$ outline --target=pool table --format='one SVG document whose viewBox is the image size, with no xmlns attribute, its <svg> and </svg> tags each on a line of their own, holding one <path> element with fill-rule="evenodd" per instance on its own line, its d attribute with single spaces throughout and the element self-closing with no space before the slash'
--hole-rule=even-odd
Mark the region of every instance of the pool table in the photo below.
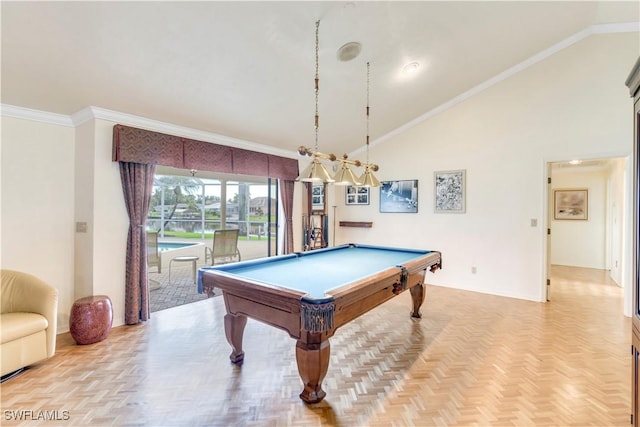
<svg viewBox="0 0 640 427">
<path fill-rule="evenodd" d="M 296 358 L 299 373 L 304 385 L 300 398 L 307 403 L 319 403 L 326 395 L 321 385 L 327 372 L 330 358 L 330 338 L 339 327 L 408 289 L 411 293 L 413 306 L 411 316 L 420 318 L 420 309 L 425 297 L 424 281 L 427 269 L 434 272 L 441 267 L 441 254 L 437 251 L 405 249 L 355 244 L 347 244 L 339 246 L 292 254 L 203 268 L 198 271 L 198 291 L 210 293 L 214 287 L 222 290 L 227 313 L 224 320 L 226 338 L 232 349 L 230 360 L 239 365 L 245 356 L 242 346 L 243 333 L 248 317 L 284 330 L 296 341 Z"/>
</svg>

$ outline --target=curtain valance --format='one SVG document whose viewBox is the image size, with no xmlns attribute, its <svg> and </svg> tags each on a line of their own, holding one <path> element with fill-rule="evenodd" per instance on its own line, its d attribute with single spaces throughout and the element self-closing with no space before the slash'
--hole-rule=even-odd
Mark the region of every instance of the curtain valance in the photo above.
<svg viewBox="0 0 640 427">
<path fill-rule="evenodd" d="M 269 177 L 286 180 L 295 180 L 299 173 L 297 160 L 289 158 L 206 142 L 179 137 L 118 124 L 113 127 L 113 161 L 160 165 L 186 169 Z"/>
</svg>

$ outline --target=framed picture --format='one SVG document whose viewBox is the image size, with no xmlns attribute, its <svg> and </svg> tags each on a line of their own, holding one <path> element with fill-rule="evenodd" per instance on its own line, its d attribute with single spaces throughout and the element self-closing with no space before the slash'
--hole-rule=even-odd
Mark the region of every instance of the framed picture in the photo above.
<svg viewBox="0 0 640 427">
<path fill-rule="evenodd" d="M 434 172 L 434 181 L 435 213 L 466 213 L 466 170 L 453 170 L 451 171 L 438 171 Z"/>
<path fill-rule="evenodd" d="M 310 193 L 311 201 L 311 208 L 312 212 L 325 212 L 325 184 L 311 184 L 311 189 Z"/>
<path fill-rule="evenodd" d="M 346 205 L 369 205 L 369 188 L 365 187 L 347 186 L 345 193 L 345 201 Z"/>
<path fill-rule="evenodd" d="M 588 220 L 588 189 L 559 189 L 554 191 L 554 220 Z"/>
<path fill-rule="evenodd" d="M 400 181 L 382 181 L 380 189 L 380 212 L 385 213 L 418 213 L 418 180 L 402 180 Z"/>
</svg>

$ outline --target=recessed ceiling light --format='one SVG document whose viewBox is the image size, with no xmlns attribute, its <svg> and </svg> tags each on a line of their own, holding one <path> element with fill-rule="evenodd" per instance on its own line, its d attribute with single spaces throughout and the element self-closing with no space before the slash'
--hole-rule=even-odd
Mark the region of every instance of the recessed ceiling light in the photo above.
<svg viewBox="0 0 640 427">
<path fill-rule="evenodd" d="M 337 56 L 340 61 L 346 62 L 351 60 L 355 58 L 360 54 L 361 50 L 361 44 L 357 42 L 349 42 L 340 47 L 337 52 Z"/>
<path fill-rule="evenodd" d="M 402 71 L 406 74 L 410 74 L 415 73 L 418 69 L 420 65 L 418 62 L 411 62 L 403 67 Z"/>
</svg>

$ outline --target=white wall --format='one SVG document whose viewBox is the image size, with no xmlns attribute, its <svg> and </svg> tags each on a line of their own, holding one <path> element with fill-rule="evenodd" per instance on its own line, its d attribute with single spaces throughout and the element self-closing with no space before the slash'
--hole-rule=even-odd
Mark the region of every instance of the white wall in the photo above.
<svg viewBox="0 0 640 427">
<path fill-rule="evenodd" d="M 94 261 L 93 284 L 94 294 L 105 294 L 110 296 L 114 309 L 114 324 L 124 324 L 124 301 L 126 254 L 126 245 L 129 221 L 124 201 L 118 163 L 112 161 L 113 122 L 101 120 L 95 120 L 95 146 L 94 221 Z"/>
<path fill-rule="evenodd" d="M 6 117 L 2 117 L 2 162 L 1 166 L 2 182 L 2 210 L 1 214 L 2 230 L 2 268 L 18 270 L 33 274 L 57 288 L 59 292 L 58 325 L 60 333 L 68 330 L 68 319 L 74 296 L 74 128 Z"/>
<path fill-rule="evenodd" d="M 93 295 L 94 231 L 94 160 L 95 156 L 94 131 L 93 121 L 78 126 L 76 130 L 75 163 L 75 179 L 74 183 L 75 195 L 75 223 L 86 224 L 86 232 L 76 231 L 74 256 L 75 264 L 75 282 L 74 295 L 75 299 Z"/>
<path fill-rule="evenodd" d="M 608 186 L 609 195 L 607 205 L 607 229 L 609 230 L 607 267 L 610 271 L 610 276 L 618 285 L 622 286 L 623 273 L 622 268 L 623 264 L 631 261 L 624 258 L 625 250 L 624 232 L 632 229 L 632 224 L 627 225 L 629 214 L 632 208 L 631 189 L 627 187 L 627 174 L 627 170 L 633 162 L 633 158 L 626 158 L 624 159 L 613 159 L 609 169 Z"/>
<path fill-rule="evenodd" d="M 555 170 L 552 176 L 552 185 L 553 191 L 563 189 L 588 189 L 588 220 L 551 220 L 551 264 L 601 269 L 607 269 L 606 255 L 607 249 L 606 240 L 607 232 L 607 193 L 608 173 L 604 169 L 596 170 L 572 170 L 566 168 Z"/>
<path fill-rule="evenodd" d="M 77 140 L 76 159 L 77 178 L 75 183 L 77 195 L 75 209 L 76 221 L 87 222 L 87 233 L 76 233 L 76 275 L 75 298 L 91 295 L 107 295 L 112 300 L 114 315 L 114 326 L 124 324 L 124 303 L 126 244 L 129 220 L 126 211 L 117 162 L 111 162 L 113 122 L 102 120 L 91 120 L 79 126 L 76 135 Z"/>
<path fill-rule="evenodd" d="M 337 220 L 374 221 L 372 229 L 338 228 L 337 243 L 355 241 L 374 244 L 409 246 L 442 251 L 444 268 L 434 275 L 429 274 L 427 280 L 435 284 L 544 302 L 544 285 L 546 269 L 545 231 L 546 227 L 546 163 L 550 161 L 630 155 L 632 140 L 632 103 L 623 83 L 639 52 L 638 34 L 609 34 L 589 37 L 437 115 L 379 144 L 372 145 L 370 158 L 382 166 L 377 175 L 380 180 L 419 179 L 419 212 L 415 214 L 383 214 L 378 212 L 379 192 L 373 191 L 370 206 L 344 206 L 344 189 L 336 188 Z M 457 169 L 467 170 L 467 212 L 463 214 L 434 214 L 433 172 Z M 538 227 L 530 226 L 532 218 L 537 220 Z M 477 274 L 470 273 L 473 266 L 477 267 Z M 372 129 L 375 125 L 375 116 L 372 112 Z"/>
</svg>

